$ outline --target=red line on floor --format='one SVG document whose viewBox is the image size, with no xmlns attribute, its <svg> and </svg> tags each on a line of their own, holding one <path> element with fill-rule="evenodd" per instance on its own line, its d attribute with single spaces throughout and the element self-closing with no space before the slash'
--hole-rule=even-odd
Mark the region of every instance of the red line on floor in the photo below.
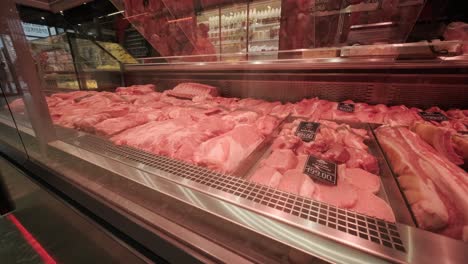
<svg viewBox="0 0 468 264">
<path fill-rule="evenodd" d="M 34 237 L 21 223 L 13 214 L 10 214 L 5 217 L 12 222 L 21 233 L 30 246 L 35 250 L 37 254 L 41 257 L 45 264 L 56 264 L 56 262 L 48 253 L 42 246 Z"/>
</svg>

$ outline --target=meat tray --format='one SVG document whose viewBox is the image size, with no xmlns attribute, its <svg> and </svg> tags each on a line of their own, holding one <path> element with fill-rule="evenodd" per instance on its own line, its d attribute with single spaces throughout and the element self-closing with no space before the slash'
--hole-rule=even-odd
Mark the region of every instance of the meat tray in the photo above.
<svg viewBox="0 0 468 264">
<path fill-rule="evenodd" d="M 364 140 L 364 142 L 368 147 L 370 152 L 377 160 L 379 167 L 378 175 L 380 178 L 380 185 L 381 187 L 379 191 L 376 195 L 388 203 L 393 210 L 397 222 L 406 224 L 414 227 L 414 221 L 407 204 L 401 193 L 396 180 L 381 150 L 373 132 L 372 128 L 378 126 L 373 124 L 345 122 L 334 121 L 335 123 L 342 124 L 346 124 L 353 128 L 366 130 L 369 138 Z M 255 153 L 258 157 L 256 161 L 245 174 L 245 178 L 249 180 L 262 163 L 273 151 L 272 144 L 267 145 L 269 146 L 264 146 L 264 150 L 259 153 Z M 285 125 L 292 122 L 297 119 L 301 119 L 298 117 L 290 117 L 278 128 L 280 129 Z"/>
<path fill-rule="evenodd" d="M 289 117 L 282 119 L 276 128 L 274 129 L 272 133 L 265 137 L 265 138 L 248 157 L 244 159 L 238 167 L 231 175 L 243 178 L 247 178 L 249 171 L 255 166 L 259 163 L 260 159 L 265 156 L 265 152 L 270 148 L 271 144 L 276 137 L 279 133 L 284 123 L 286 123 Z M 245 109 L 251 111 L 253 110 Z"/>
</svg>

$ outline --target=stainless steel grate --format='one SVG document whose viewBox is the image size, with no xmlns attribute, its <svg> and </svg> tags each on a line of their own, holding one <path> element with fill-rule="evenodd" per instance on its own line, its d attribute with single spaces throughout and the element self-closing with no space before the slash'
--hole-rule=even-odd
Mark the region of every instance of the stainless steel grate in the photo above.
<svg viewBox="0 0 468 264">
<path fill-rule="evenodd" d="M 165 157 L 151 154 L 140 150 L 125 146 L 117 146 L 106 140 L 92 135 L 84 135 L 66 142 L 100 154 L 113 154 L 123 158 L 157 168 L 172 174 L 221 191 L 270 207 L 295 216 L 359 237 L 390 248 L 405 252 L 405 248 L 401 239 L 397 228 L 394 224 L 347 210 L 342 209 L 309 199 L 254 183 L 240 178 L 218 173 L 208 169 Z"/>
</svg>

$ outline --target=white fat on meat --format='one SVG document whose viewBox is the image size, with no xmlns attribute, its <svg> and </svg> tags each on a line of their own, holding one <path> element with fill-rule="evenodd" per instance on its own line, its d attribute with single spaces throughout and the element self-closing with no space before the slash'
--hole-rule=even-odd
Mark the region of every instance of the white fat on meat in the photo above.
<svg viewBox="0 0 468 264">
<path fill-rule="evenodd" d="M 394 171 L 399 177 L 399 182 L 403 183 L 404 192 L 409 200 L 413 202 L 411 207 L 420 226 L 426 226 L 428 230 L 448 224 L 447 228 L 453 228 L 450 223 L 460 224 L 450 220 L 453 216 L 466 225 L 468 221 L 468 174 L 460 168 L 439 155 L 433 148 L 414 133 L 405 128 L 382 127 L 377 129 L 376 133 L 382 146 L 390 160 Z M 460 230 L 458 234 L 452 234 L 456 238 L 461 239 L 462 234 Z"/>
<path fill-rule="evenodd" d="M 411 131 L 415 132 L 417 134 L 424 140 L 428 143 L 443 156 L 452 162 L 457 165 L 461 165 L 464 163 L 462 157 L 457 154 L 453 146 L 452 140 L 452 136 L 455 134 L 453 130 L 447 128 L 434 126 L 431 124 L 420 122 L 416 122 L 410 126 Z"/>
</svg>

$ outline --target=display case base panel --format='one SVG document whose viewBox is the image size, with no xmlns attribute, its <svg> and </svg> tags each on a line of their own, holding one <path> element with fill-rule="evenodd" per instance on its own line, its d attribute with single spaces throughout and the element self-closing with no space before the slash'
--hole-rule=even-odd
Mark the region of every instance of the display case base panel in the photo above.
<svg viewBox="0 0 468 264">
<path fill-rule="evenodd" d="M 152 154 L 126 146 L 118 146 L 107 140 L 93 135 L 84 135 L 77 138 L 65 140 L 66 142 L 89 151 L 112 158 L 137 168 L 142 164 L 170 174 L 173 179 L 179 182 L 183 179 L 209 187 L 204 189 L 206 193 L 231 202 L 236 202 L 228 197 L 232 195 L 241 199 L 245 199 L 258 204 L 275 209 L 295 217 L 341 231 L 386 247 L 406 252 L 396 224 L 359 214 L 349 210 L 342 209 L 316 201 L 254 183 L 241 178 L 218 173 L 202 167 L 171 159 L 167 157 Z M 219 191 L 230 194 L 225 196 L 217 196 L 213 194 Z M 272 214 L 270 209 L 266 214 Z M 254 208 L 249 209 L 258 210 Z"/>
</svg>

